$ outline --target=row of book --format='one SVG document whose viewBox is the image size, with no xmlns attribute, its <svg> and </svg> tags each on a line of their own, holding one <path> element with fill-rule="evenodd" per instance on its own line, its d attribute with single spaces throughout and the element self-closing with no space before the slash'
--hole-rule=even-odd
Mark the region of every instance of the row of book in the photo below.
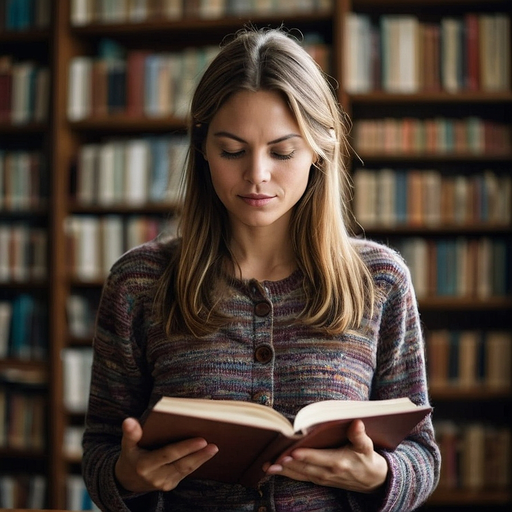
<svg viewBox="0 0 512 512">
<path fill-rule="evenodd" d="M 344 63 L 344 85 L 349 93 L 364 93 L 380 90 L 392 93 L 414 93 L 422 91 L 430 92 L 443 90 L 452 93 L 463 91 L 501 91 L 510 90 L 510 58 L 510 17 L 503 13 L 486 13 L 478 14 L 473 12 L 460 17 L 442 17 L 438 23 L 420 21 L 417 16 L 406 14 L 383 15 L 376 22 L 369 14 L 349 13 L 346 20 Z"/>
<path fill-rule="evenodd" d="M 442 329 L 426 332 L 426 339 L 429 382 L 432 388 L 470 390 L 480 389 L 509 391 L 512 385 L 512 331 L 504 331 L 450 330 Z"/>
<path fill-rule="evenodd" d="M 48 319 L 47 302 L 39 299 L 28 293 L 21 293 L 10 300 L 0 300 L 0 359 L 9 358 L 23 360 L 44 360 L 48 352 L 48 340 L 47 335 Z"/>
<path fill-rule="evenodd" d="M 18 450 L 43 451 L 46 445 L 46 414 L 47 402 L 44 394 L 14 387 L 10 385 L 5 386 L 0 383 L 0 448 L 6 448 Z"/>
<path fill-rule="evenodd" d="M 278 14 L 307 14 L 320 11 L 331 10 L 332 0 L 169 0 L 138 0 L 130 2 L 125 1 L 99 0 L 72 0 L 71 7 L 71 23 L 76 26 L 85 25 L 93 23 L 131 23 L 144 22 L 164 19 L 171 20 L 179 20 L 183 18 L 215 19 L 229 16 L 252 15 L 260 16 Z"/>
<path fill-rule="evenodd" d="M 193 90 L 203 70 L 219 50 L 217 47 L 187 48 L 180 52 L 158 53 L 142 50 L 133 50 L 124 55 L 122 51 L 104 43 L 103 49 L 98 57 L 80 56 L 72 58 L 69 68 L 68 105 L 68 118 L 72 121 L 77 121 L 91 117 L 118 114 L 138 116 L 159 117 L 172 116 L 182 118 L 186 116 Z"/>
<path fill-rule="evenodd" d="M 405 226 L 416 227 L 420 226 L 435 227 L 446 225 L 469 225 L 482 224 L 492 226 L 510 226 L 512 222 L 512 174 L 510 170 L 498 173 L 492 170 L 470 174 L 445 174 L 438 170 L 398 169 L 387 168 L 377 169 L 357 168 L 354 173 L 354 211 L 357 219 L 365 228 Z"/>
<path fill-rule="evenodd" d="M 512 433 L 509 427 L 490 425 L 478 422 L 462 424 L 446 420 L 434 423 L 437 441 L 441 452 L 442 460 L 439 489 L 450 490 L 459 489 L 471 491 L 491 490 L 510 490 L 512 483 L 511 473 Z"/>
<path fill-rule="evenodd" d="M 0 282 L 18 282 L 41 281 L 47 277 L 47 229 L 31 225 L 23 221 L 15 221 L 13 222 L 0 222 Z"/>
<path fill-rule="evenodd" d="M 410 270 L 417 297 L 421 299 L 437 297 L 483 300 L 491 298 L 502 298 L 512 295 L 512 270 L 510 264 L 512 257 L 510 241 L 503 237 L 467 237 L 459 236 L 433 239 L 421 237 L 404 238 L 391 242 L 403 256 Z"/>
<path fill-rule="evenodd" d="M 22 210 L 26 210 L 43 206 L 45 202 L 47 182 L 43 173 L 44 159 L 40 151 L 5 151 L 0 148 L 0 210 L 13 211 Z"/>
<path fill-rule="evenodd" d="M 41 510 L 45 508 L 47 489 L 47 479 L 42 475 L 25 473 L 14 475 L 10 473 L 0 475 L 0 509 L 5 510 L 23 509 L 26 510 Z"/>
<path fill-rule="evenodd" d="M 373 153 L 419 155 L 423 154 L 486 155 L 509 154 L 512 137 L 512 130 L 508 124 L 483 119 L 472 116 L 460 119 L 439 117 L 426 119 L 414 118 L 402 118 L 362 119 L 354 122 L 354 144 L 357 151 L 366 154 Z"/>
<path fill-rule="evenodd" d="M 162 52 L 157 53 L 142 49 L 127 50 L 116 42 L 109 39 L 101 39 L 97 56 L 78 56 L 71 59 L 69 67 L 68 106 L 67 104 L 68 118 L 72 121 L 79 121 L 84 119 L 119 114 L 137 117 L 156 118 L 170 116 L 182 119 L 187 115 L 191 96 L 202 73 L 219 51 L 219 46 L 187 47 L 180 51 Z M 323 43 L 320 34 L 311 33 L 304 36 L 303 46 L 326 72 L 330 71 L 330 54 L 328 46 Z"/>
<path fill-rule="evenodd" d="M 143 216 L 133 215 L 129 216 L 113 215 L 94 216 L 90 215 L 71 215 L 66 220 L 66 230 L 68 241 L 68 263 L 71 275 L 82 281 L 93 281 L 104 278 L 108 273 L 113 263 L 126 251 L 145 242 L 159 237 L 164 238 L 175 235 L 176 230 L 176 218 L 166 219 L 156 216 Z"/>
<path fill-rule="evenodd" d="M 172 203 L 177 200 L 188 148 L 188 141 L 186 136 L 157 136 L 124 140 L 112 140 L 99 144 L 84 144 L 80 149 L 71 193 L 81 205 L 101 205 L 105 206 L 117 204 L 136 205 L 155 203 Z"/>
<path fill-rule="evenodd" d="M 77 348 L 73 347 L 69 347 L 62 350 L 61 356 L 63 373 L 63 385 L 64 393 L 63 400 L 66 410 L 71 413 L 85 413 L 88 404 L 91 376 L 91 371 L 93 355 L 92 348 L 88 347 Z"/>
<path fill-rule="evenodd" d="M 22 31 L 47 28 L 50 24 L 52 12 L 52 0 L 0 0 L 0 33 L 6 31 Z"/>
<path fill-rule="evenodd" d="M 0 55 L 0 122 L 9 122 L 15 124 L 23 124 L 31 122 L 44 122 L 48 119 L 50 89 L 50 75 L 49 68 L 32 61 L 17 61 L 9 55 Z"/>
</svg>

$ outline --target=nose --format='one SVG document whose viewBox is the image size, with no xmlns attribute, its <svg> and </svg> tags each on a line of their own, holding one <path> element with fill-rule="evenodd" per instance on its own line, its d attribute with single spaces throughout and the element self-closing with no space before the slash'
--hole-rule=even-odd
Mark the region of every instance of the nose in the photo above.
<svg viewBox="0 0 512 512">
<path fill-rule="evenodd" d="M 255 152 L 247 162 L 247 165 L 244 172 L 244 179 L 255 185 L 256 185 L 270 181 L 271 171 L 271 165 L 270 158 L 263 154 L 256 154 Z"/>
</svg>

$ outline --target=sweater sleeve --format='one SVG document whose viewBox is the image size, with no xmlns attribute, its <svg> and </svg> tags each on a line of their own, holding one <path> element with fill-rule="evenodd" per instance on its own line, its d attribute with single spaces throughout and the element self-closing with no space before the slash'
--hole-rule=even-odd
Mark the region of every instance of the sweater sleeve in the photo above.
<svg viewBox="0 0 512 512">
<path fill-rule="evenodd" d="M 143 280 L 137 273 L 137 280 L 133 278 L 134 273 L 130 263 L 134 256 L 129 256 L 115 265 L 103 289 L 97 316 L 95 334 L 93 342 L 94 356 L 89 400 L 83 444 L 84 453 L 82 463 L 84 480 L 91 498 L 103 511 L 158 510 L 159 492 L 142 495 L 133 495 L 119 487 L 114 476 L 114 467 L 120 452 L 122 434 L 121 423 L 128 416 L 139 418 L 147 407 L 151 384 L 145 359 L 143 328 Z"/>
<path fill-rule="evenodd" d="M 372 399 L 385 399 L 408 396 L 416 404 L 429 404 L 426 371 L 424 342 L 416 299 L 409 272 L 402 259 L 398 255 L 394 254 L 387 270 L 382 274 L 386 276 L 381 287 L 384 293 L 378 336 L 378 347 L 376 371 L 372 385 Z M 429 414 L 394 451 L 380 451 L 387 461 L 389 469 L 387 481 L 382 492 L 377 494 L 374 499 L 381 498 L 380 505 L 374 501 L 370 507 L 368 501 L 372 499 L 372 495 L 360 496 L 351 495 L 355 510 L 378 510 L 382 512 L 398 512 L 413 510 L 426 501 L 438 483 L 441 461 L 439 449 L 436 443 L 431 416 Z"/>
</svg>

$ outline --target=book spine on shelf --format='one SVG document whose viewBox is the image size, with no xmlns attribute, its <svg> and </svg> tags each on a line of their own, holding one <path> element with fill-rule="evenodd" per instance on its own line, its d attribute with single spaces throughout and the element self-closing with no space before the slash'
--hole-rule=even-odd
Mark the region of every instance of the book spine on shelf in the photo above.
<svg viewBox="0 0 512 512">
<path fill-rule="evenodd" d="M 348 13 L 346 20 L 346 38 L 344 58 L 345 63 L 343 80 L 346 90 L 351 93 L 364 93 L 380 89 L 392 93 L 408 93 L 443 90 L 452 93 L 463 91 L 510 91 L 510 18 L 504 13 L 492 13 L 472 13 L 462 16 L 442 16 L 438 22 L 424 21 L 413 15 L 397 14 L 385 14 L 372 23 L 367 13 Z M 372 58 L 366 49 L 376 29 L 380 35 L 377 40 L 379 48 L 373 55 L 380 56 L 376 64 L 369 64 Z M 375 84 L 369 89 L 368 84 Z"/>
</svg>

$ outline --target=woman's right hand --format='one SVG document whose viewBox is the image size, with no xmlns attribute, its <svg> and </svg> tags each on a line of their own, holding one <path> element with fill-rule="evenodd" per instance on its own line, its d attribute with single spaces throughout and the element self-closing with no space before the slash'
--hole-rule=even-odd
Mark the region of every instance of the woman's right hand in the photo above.
<svg viewBox="0 0 512 512">
<path fill-rule="evenodd" d="M 142 427 L 135 418 L 126 418 L 123 422 L 122 427 L 123 435 L 121 443 L 121 452 L 115 466 L 115 476 L 119 484 L 126 490 L 137 493 L 143 493 L 157 490 L 162 491 L 169 491 L 173 489 L 187 476 L 216 454 L 219 450 L 215 444 L 208 444 L 204 438 L 192 438 L 150 451 L 141 448 L 137 445 L 142 436 Z"/>
</svg>

